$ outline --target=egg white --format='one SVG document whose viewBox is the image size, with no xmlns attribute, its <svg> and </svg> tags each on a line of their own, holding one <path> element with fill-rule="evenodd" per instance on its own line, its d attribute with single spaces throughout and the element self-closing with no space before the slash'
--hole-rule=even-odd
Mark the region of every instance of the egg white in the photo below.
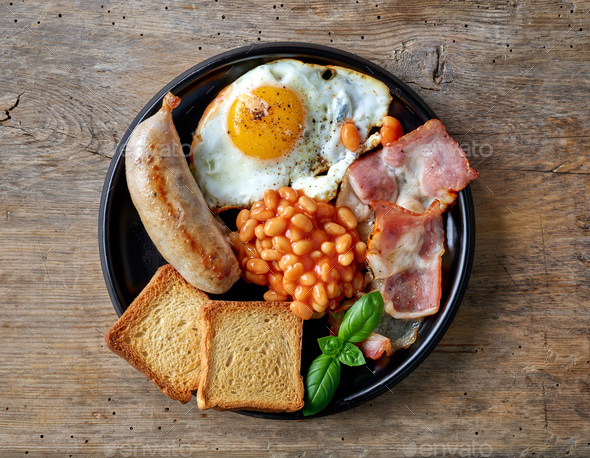
<svg viewBox="0 0 590 458">
<path fill-rule="evenodd" d="M 231 207 L 248 207 L 262 198 L 265 190 L 289 186 L 302 190 L 308 195 L 317 199 L 330 200 L 335 197 L 338 186 L 348 166 L 361 154 L 375 147 L 381 141 L 378 132 L 368 137 L 371 127 L 382 125 L 382 118 L 387 115 L 392 98 L 385 84 L 367 75 L 342 67 L 308 64 L 292 59 L 283 59 L 259 66 L 249 71 L 223 90 L 209 106 L 200 121 L 194 135 L 191 150 L 191 169 L 209 207 L 216 210 Z M 301 135 L 291 151 L 280 157 L 271 159 L 262 159 L 246 155 L 235 146 L 228 133 L 228 114 L 233 103 L 240 94 L 249 94 L 260 86 L 285 87 L 297 95 L 304 109 L 304 122 Z M 353 121 L 359 133 L 361 145 L 355 153 L 348 150 L 340 142 L 340 129 L 345 120 Z M 328 70 L 332 72 L 332 76 L 328 81 L 321 76 Z"/>
</svg>

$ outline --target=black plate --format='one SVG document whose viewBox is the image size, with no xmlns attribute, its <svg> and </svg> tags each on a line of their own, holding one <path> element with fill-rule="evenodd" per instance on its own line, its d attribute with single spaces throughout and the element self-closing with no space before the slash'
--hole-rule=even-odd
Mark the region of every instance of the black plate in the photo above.
<svg viewBox="0 0 590 458">
<path fill-rule="evenodd" d="M 434 112 L 407 86 L 391 74 L 378 66 L 353 54 L 324 46 L 299 43 L 274 43 L 244 47 L 218 55 L 195 66 L 170 82 L 145 106 L 134 120 L 120 142 L 109 168 L 102 193 L 99 216 L 99 245 L 102 269 L 107 287 L 116 312 L 120 316 L 149 281 L 159 266 L 166 264 L 149 238 L 131 201 L 125 178 L 123 153 L 130 134 L 139 123 L 154 114 L 160 107 L 163 96 L 169 91 L 181 98 L 182 102 L 174 112 L 174 121 L 187 155 L 192 136 L 203 111 L 221 89 L 252 68 L 278 58 L 293 58 L 312 63 L 344 66 L 370 75 L 384 82 L 390 89 L 394 98 L 389 112 L 400 120 L 407 133 L 435 116 Z M 455 316 L 467 286 L 473 260 L 475 229 L 472 197 L 468 187 L 458 194 L 456 204 L 444 214 L 446 245 L 442 272 L 443 290 L 439 312 L 425 320 L 416 341 L 411 347 L 375 361 L 369 360 L 366 367 L 343 367 L 340 385 L 331 404 L 317 416 L 332 414 L 352 408 L 381 394 L 411 373 L 437 345 Z M 306 374 L 309 364 L 320 352 L 315 338 L 327 335 L 324 320 L 305 322 L 302 364 L 302 374 Z M 250 286 L 240 281 L 230 290 L 229 297 L 245 298 L 253 294 Z M 251 415 L 276 419 L 303 419 L 301 412 L 279 414 L 242 412 Z"/>
</svg>

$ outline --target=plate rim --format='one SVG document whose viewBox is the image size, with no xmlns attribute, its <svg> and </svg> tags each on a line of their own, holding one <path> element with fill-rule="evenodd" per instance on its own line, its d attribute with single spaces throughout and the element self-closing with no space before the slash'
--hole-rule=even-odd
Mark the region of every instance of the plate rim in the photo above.
<svg viewBox="0 0 590 458">
<path fill-rule="evenodd" d="M 396 96 L 422 110 L 420 117 L 429 119 L 438 118 L 433 110 L 408 85 L 384 68 L 355 54 L 327 46 L 301 42 L 274 42 L 249 45 L 229 50 L 211 57 L 193 66 L 176 77 L 166 85 L 146 103 L 130 124 L 118 144 L 108 169 L 101 193 L 98 223 L 98 237 L 101 268 L 109 296 L 119 318 L 124 313 L 121 291 L 110 267 L 112 259 L 107 243 L 107 225 L 112 202 L 108 197 L 121 175 L 120 163 L 124 158 L 123 152 L 133 130 L 161 101 L 167 92 L 187 85 L 200 74 L 214 67 L 239 59 L 271 54 L 310 54 L 319 58 L 334 58 L 358 69 L 364 65 L 375 78 L 380 79 L 376 74 L 382 74 L 398 86 L 398 91 L 394 91 Z M 459 259 L 458 275 L 451 289 L 451 294 L 455 292 L 443 317 L 428 334 L 412 356 L 390 376 L 386 377 L 380 388 L 372 388 L 355 395 L 354 400 L 344 401 L 330 409 L 308 417 L 283 413 L 271 413 L 247 411 L 238 411 L 238 413 L 265 419 L 285 419 L 292 420 L 311 419 L 339 413 L 363 404 L 379 396 L 411 374 L 431 353 L 443 337 L 453 321 L 464 297 L 472 270 L 475 247 L 475 218 L 473 200 L 469 185 L 457 194 L 457 201 L 461 201 L 464 210 L 461 215 L 464 229 L 464 235 L 461 245 L 464 256 Z"/>
</svg>

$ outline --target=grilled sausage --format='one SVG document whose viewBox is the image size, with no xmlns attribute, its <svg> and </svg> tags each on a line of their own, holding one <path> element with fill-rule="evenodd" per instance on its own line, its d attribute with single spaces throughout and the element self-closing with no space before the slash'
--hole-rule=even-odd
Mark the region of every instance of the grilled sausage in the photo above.
<svg viewBox="0 0 590 458">
<path fill-rule="evenodd" d="M 192 285 L 206 292 L 218 294 L 228 291 L 240 276 L 239 264 L 220 223 L 212 214 L 206 204 L 200 190 L 191 173 L 182 149 L 179 137 L 172 120 L 172 110 L 179 105 L 181 99 L 169 93 L 164 97 L 162 108 L 153 116 L 139 124 L 130 136 L 126 149 L 125 163 L 127 183 L 132 200 L 151 239 L 163 257 Z"/>
</svg>

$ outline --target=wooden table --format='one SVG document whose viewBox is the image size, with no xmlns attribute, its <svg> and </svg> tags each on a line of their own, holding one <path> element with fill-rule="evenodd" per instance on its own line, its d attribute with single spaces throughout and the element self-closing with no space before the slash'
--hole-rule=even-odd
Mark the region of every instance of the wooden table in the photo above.
<svg viewBox="0 0 590 458">
<path fill-rule="evenodd" d="M 419 1 L 391 3 L 361 0 L 334 4 L 328 1 L 278 3 L 210 1 L 196 3 L 170 2 L 157 5 L 134 1 L 47 3 L 2 0 L 0 7 L 0 212 L 0 455 L 186 456 L 212 452 L 279 455 L 524 456 L 590 455 L 590 206 L 589 202 L 590 90 L 590 2 L 536 2 Z M 477 245 L 471 282 L 456 319 L 440 344 L 417 370 L 387 394 L 351 411 L 314 421 L 280 422 L 196 409 L 196 401 L 183 406 L 166 398 L 151 383 L 104 347 L 103 334 L 116 319 L 104 284 L 98 255 L 97 218 L 102 183 L 117 143 L 140 108 L 173 77 L 206 58 L 242 45 L 285 40 L 309 41 L 351 51 L 389 69 L 421 95 L 463 145 L 481 178 L 472 184 L 477 222 Z"/>
</svg>

